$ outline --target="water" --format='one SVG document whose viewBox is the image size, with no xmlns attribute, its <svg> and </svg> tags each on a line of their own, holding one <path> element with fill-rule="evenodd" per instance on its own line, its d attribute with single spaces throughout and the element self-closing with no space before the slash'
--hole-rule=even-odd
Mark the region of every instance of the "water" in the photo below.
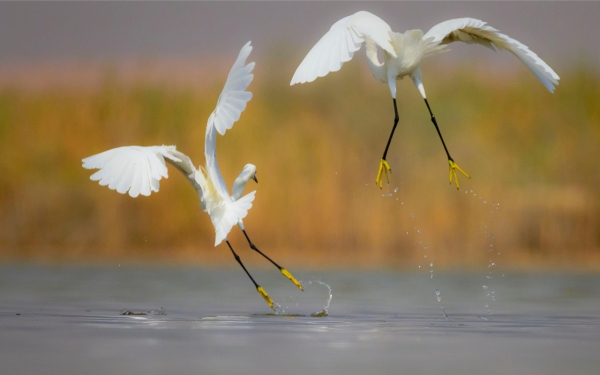
<svg viewBox="0 0 600 375">
<path fill-rule="evenodd" d="M 0 266 L 0 374 L 358 374 L 598 374 L 600 361 L 600 276 L 548 274 L 496 276 L 492 281 L 496 297 L 491 316 L 485 307 L 490 301 L 482 287 L 485 274 L 451 274 L 437 271 L 433 282 L 427 274 L 393 272 L 291 271 L 306 284 L 306 292 L 301 292 L 275 270 L 254 270 L 253 274 L 288 315 L 278 316 L 273 314 L 239 269 L 75 267 Z M 312 313 L 323 310 L 329 298 L 330 291 L 319 282 L 330 285 L 332 298 L 326 317 L 310 317 Z M 443 312 L 441 307 L 440 292 L 443 296 Z"/>
</svg>

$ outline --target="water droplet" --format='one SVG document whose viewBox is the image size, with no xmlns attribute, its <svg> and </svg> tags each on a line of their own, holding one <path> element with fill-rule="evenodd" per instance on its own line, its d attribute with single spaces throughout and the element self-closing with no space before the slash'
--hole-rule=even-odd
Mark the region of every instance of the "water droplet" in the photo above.
<svg viewBox="0 0 600 375">
<path fill-rule="evenodd" d="M 486 290 L 488 289 L 488 286 L 487 285 L 483 285 L 483 289 Z"/>
<path fill-rule="evenodd" d="M 433 267 L 433 262 L 431 262 L 430 265 L 430 267 Z"/>
<path fill-rule="evenodd" d="M 427 255 L 424 255 L 424 258 L 427 258 Z"/>
<path fill-rule="evenodd" d="M 427 249 L 428 247 L 428 245 L 426 245 L 425 244 L 424 249 Z"/>
<path fill-rule="evenodd" d="M 395 199 L 398 201 L 398 198 Z"/>
<path fill-rule="evenodd" d="M 398 192 L 398 188 L 397 186 L 394 190 L 394 193 Z"/>
<path fill-rule="evenodd" d="M 487 204 L 487 201 L 485 200 L 482 202 L 485 204 Z"/>
<path fill-rule="evenodd" d="M 404 203 L 405 202 L 401 202 L 402 206 Z"/>
<path fill-rule="evenodd" d="M 437 296 L 439 296 L 441 292 L 440 291 L 439 289 L 435 289 L 437 290 L 435 291 Z"/>
</svg>

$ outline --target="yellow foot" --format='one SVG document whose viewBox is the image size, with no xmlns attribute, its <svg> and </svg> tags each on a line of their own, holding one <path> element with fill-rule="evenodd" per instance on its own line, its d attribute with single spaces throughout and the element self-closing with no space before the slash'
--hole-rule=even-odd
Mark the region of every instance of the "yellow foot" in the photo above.
<svg viewBox="0 0 600 375">
<path fill-rule="evenodd" d="M 287 269 L 283 268 L 280 269 L 280 270 L 282 274 L 292 281 L 299 289 L 303 291 L 303 287 L 301 283 L 295 278 L 291 274 Z"/>
<path fill-rule="evenodd" d="M 382 182 L 383 173 L 385 173 L 386 180 L 389 185 L 389 179 L 388 170 L 391 174 L 391 169 L 389 165 L 385 159 L 381 159 L 379 168 L 378 173 L 376 179 L 376 185 L 379 185 L 380 189 L 382 188 L 383 180 Z"/>
<path fill-rule="evenodd" d="M 468 178 L 470 178 L 470 176 L 465 172 L 452 160 L 448 160 L 449 166 L 449 180 L 451 185 L 454 178 L 456 184 L 457 190 L 459 189 L 459 185 L 456 170 L 457 170 L 462 173 L 462 174 Z"/>
<path fill-rule="evenodd" d="M 260 285 L 259 287 L 258 285 L 257 290 L 259 293 L 264 299 L 270 307 L 272 309 L 275 311 L 275 310 L 272 299 L 269 296 L 265 290 Z"/>
</svg>

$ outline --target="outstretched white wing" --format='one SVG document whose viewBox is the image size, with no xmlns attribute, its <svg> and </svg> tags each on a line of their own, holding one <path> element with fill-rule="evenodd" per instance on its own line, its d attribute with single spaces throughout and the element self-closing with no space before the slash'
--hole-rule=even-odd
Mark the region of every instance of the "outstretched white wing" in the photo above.
<svg viewBox="0 0 600 375">
<path fill-rule="evenodd" d="M 254 61 L 245 65 L 246 60 L 253 49 L 249 42 L 243 46 L 229 74 L 222 92 L 217 103 L 217 106 L 209 118 L 207 125 L 205 139 L 205 155 L 208 174 L 215 188 L 223 199 L 231 199 L 224 181 L 219 169 L 216 157 L 216 131 L 223 135 L 227 129 L 231 129 L 235 121 L 239 120 L 241 114 L 244 110 L 247 102 L 251 99 L 252 94 L 246 90 L 253 78 L 251 72 L 255 65 Z"/>
<path fill-rule="evenodd" d="M 99 181 L 100 186 L 106 186 L 124 195 L 129 190 L 129 195 L 134 198 L 141 194 L 148 197 L 152 191 L 158 192 L 160 185 L 159 181 L 163 178 L 168 178 L 168 172 L 165 162 L 165 158 L 173 163 L 183 163 L 183 161 L 170 153 L 176 150 L 175 146 L 152 146 L 148 147 L 132 146 L 126 146 L 109 150 L 83 159 L 83 167 L 87 169 L 100 169 L 89 178 L 94 181 Z"/>
<path fill-rule="evenodd" d="M 252 71 L 256 63 L 252 62 L 245 65 L 245 62 L 252 50 L 251 42 L 247 42 L 242 48 L 236 60 L 231 69 L 224 87 L 220 95 L 212 117 L 214 127 L 223 136 L 227 130 L 231 129 L 234 123 L 239 120 L 241 114 L 244 110 L 248 101 L 252 98 L 252 93 L 245 91 L 253 79 Z"/>
<path fill-rule="evenodd" d="M 391 28 L 386 22 L 374 14 L 365 11 L 361 11 L 344 18 L 335 23 L 331 28 L 317 43 L 309 52 L 297 69 L 291 81 L 290 86 L 299 83 L 312 82 L 317 78 L 339 70 L 344 63 L 352 59 L 354 52 L 358 51 L 366 38 L 370 38 L 380 47 L 393 56 L 397 56 L 391 43 L 390 34 Z"/>
<path fill-rule="evenodd" d="M 471 18 L 461 18 L 445 21 L 431 28 L 423 37 L 424 40 L 430 39 L 430 43 L 439 44 L 446 44 L 457 41 L 460 41 L 471 44 L 477 43 L 492 48 L 504 49 L 512 53 L 524 63 L 550 92 L 554 92 L 555 87 L 558 83 L 559 77 L 548 65 L 526 46 L 518 41 L 500 32 L 483 21 Z"/>
</svg>

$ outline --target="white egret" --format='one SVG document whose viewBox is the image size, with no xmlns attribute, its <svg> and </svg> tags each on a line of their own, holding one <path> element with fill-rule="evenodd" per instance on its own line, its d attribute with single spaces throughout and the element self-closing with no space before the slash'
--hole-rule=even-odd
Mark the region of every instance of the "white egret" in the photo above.
<svg viewBox="0 0 600 375">
<path fill-rule="evenodd" d="M 470 44 L 480 44 L 492 49 L 506 50 L 512 53 L 526 65 L 550 92 L 554 92 L 554 86 L 558 84 L 559 76 L 542 60 L 526 46 L 502 33 L 482 21 L 471 18 L 452 19 L 438 24 L 424 34 L 422 30 L 409 30 L 404 33 L 393 32 L 388 24 L 377 16 L 363 10 L 337 21 L 309 52 L 297 69 L 290 84 L 310 82 L 331 72 L 338 71 L 344 63 L 350 60 L 355 52 L 359 50 L 363 42 L 366 43 L 366 53 L 370 69 L 377 80 L 389 85 L 395 113 L 394 124 L 379 166 L 376 182 L 381 187 L 384 173 L 389 184 L 388 171 L 392 172 L 386 160 L 388 150 L 399 119 L 396 103 L 396 81 L 408 75 L 423 97 L 433 123 L 441 140 L 448 159 L 451 184 L 455 179 L 457 188 L 459 187 L 456 170 L 469 177 L 452 159 L 443 139 L 435 117 L 427 100 L 421 77 L 420 63 L 423 58 L 445 51 L 446 44 L 457 41 L 461 41 Z M 377 47 L 381 48 L 383 53 L 383 64 L 379 60 Z"/>
<path fill-rule="evenodd" d="M 153 192 L 158 192 L 161 178 L 168 178 L 168 172 L 165 161 L 183 173 L 199 195 L 202 207 L 209 215 L 216 232 L 215 247 L 225 240 L 236 260 L 244 270 L 266 302 L 274 309 L 273 302 L 263 287 L 256 283 L 229 242 L 227 236 L 233 226 L 238 225 L 244 233 L 250 247 L 273 264 L 302 291 L 302 286 L 286 269 L 280 266 L 258 249 L 251 241 L 244 227 L 242 220 L 252 206 L 255 195 L 255 190 L 242 197 L 245 186 L 250 179 L 256 180 L 256 167 L 251 164 L 246 164 L 234 183 L 230 195 L 219 169 L 216 158 L 216 133 L 225 134 L 239 118 L 252 96 L 246 89 L 253 79 L 251 72 L 255 66 L 254 62 L 244 64 L 252 49 L 249 41 L 241 50 L 229 74 L 223 90 L 220 95 L 215 109 L 208 119 L 205 138 L 205 151 L 206 167 L 196 169 L 189 157 L 176 150 L 176 146 L 152 146 L 148 147 L 128 146 L 113 149 L 83 159 L 83 167 L 89 169 L 99 169 L 89 178 L 122 194 L 128 192 L 133 199 L 139 195 L 149 196 Z"/>
</svg>

